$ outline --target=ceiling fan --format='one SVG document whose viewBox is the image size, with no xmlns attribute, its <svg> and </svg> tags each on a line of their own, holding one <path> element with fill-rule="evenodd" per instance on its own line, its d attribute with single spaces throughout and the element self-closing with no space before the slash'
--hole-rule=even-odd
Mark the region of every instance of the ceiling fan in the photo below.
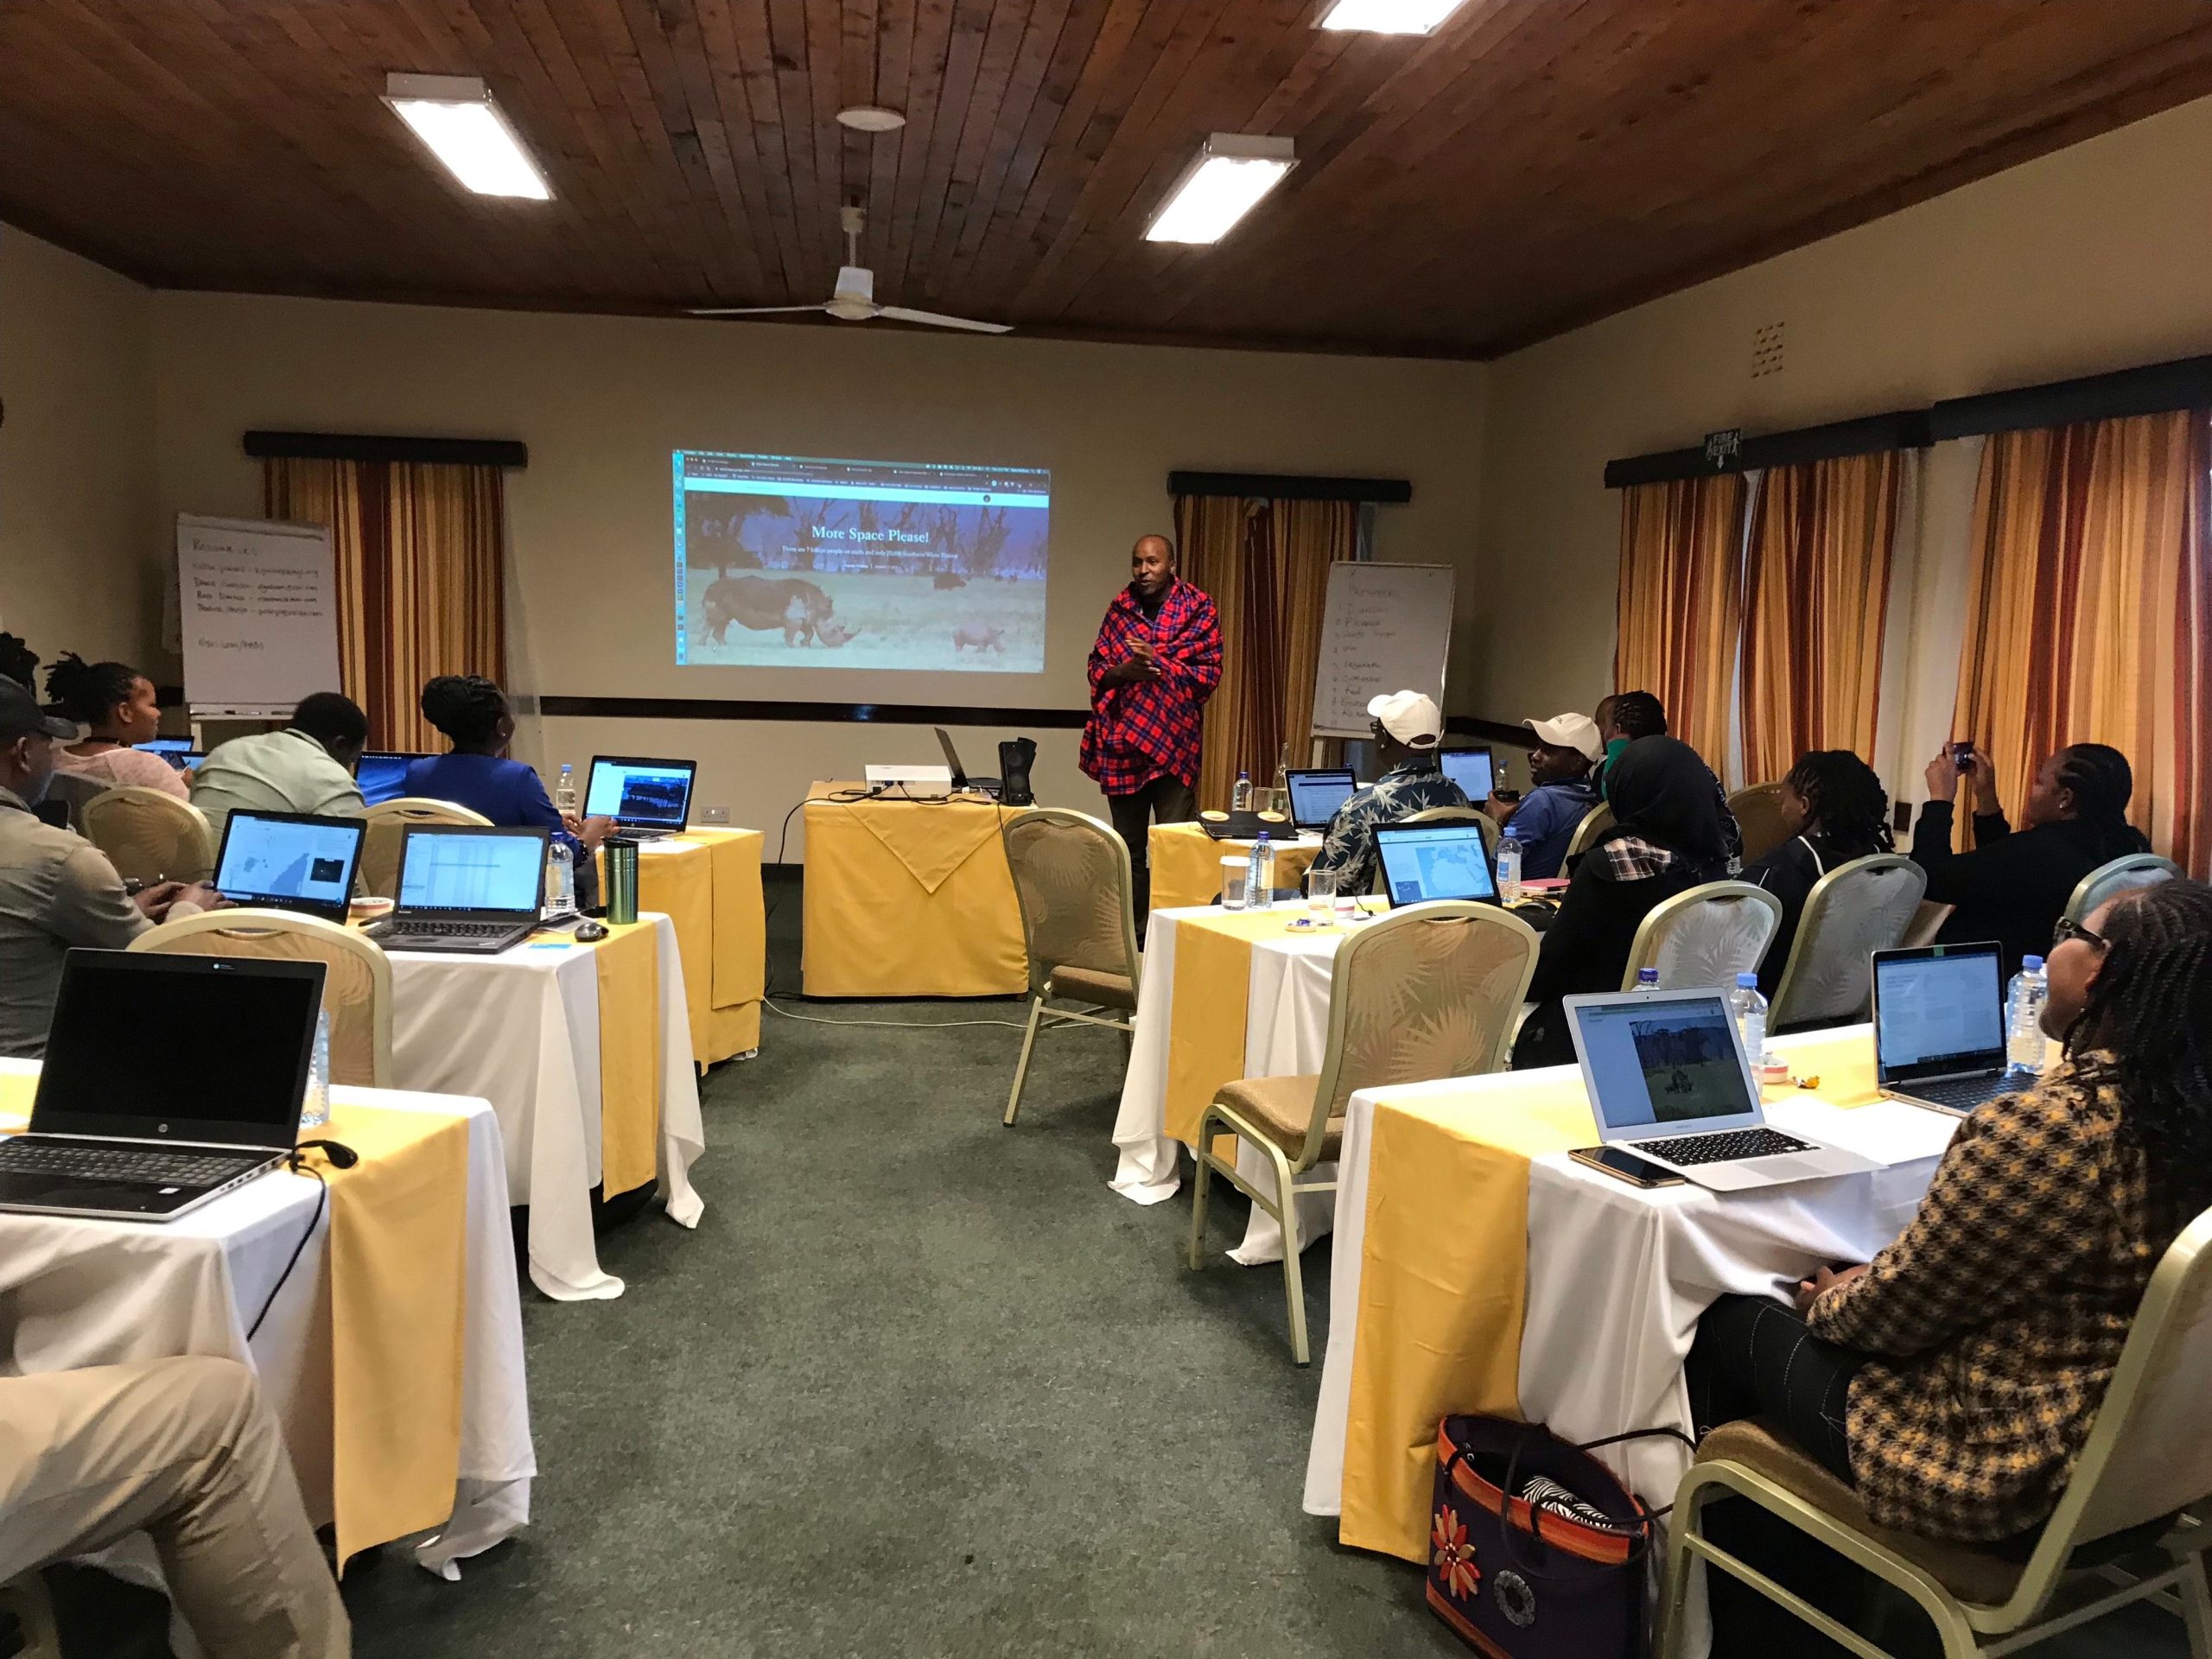
<svg viewBox="0 0 2212 1659">
<path fill-rule="evenodd" d="M 865 321 L 878 318 L 976 332 L 999 334 L 1009 331 L 1010 326 L 876 303 L 874 296 L 874 272 L 858 265 L 858 241 L 866 220 L 863 208 L 849 205 L 841 209 L 842 228 L 847 242 L 847 264 L 840 270 L 831 298 L 816 304 L 741 308 L 692 308 L 688 315 L 703 317 L 761 315 L 820 311 L 843 321 Z"/>
</svg>

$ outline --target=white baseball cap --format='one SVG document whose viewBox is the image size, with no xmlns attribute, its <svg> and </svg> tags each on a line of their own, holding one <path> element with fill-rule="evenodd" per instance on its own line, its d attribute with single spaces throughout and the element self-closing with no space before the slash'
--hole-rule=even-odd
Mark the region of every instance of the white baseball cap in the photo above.
<svg viewBox="0 0 2212 1659">
<path fill-rule="evenodd" d="M 1436 748 L 1443 733 L 1443 719 L 1434 700 L 1410 690 L 1373 697 L 1367 706 L 1369 714 L 1381 721 L 1385 730 L 1398 741 L 1418 751 Z"/>
<path fill-rule="evenodd" d="M 1605 749 L 1599 727 L 1588 715 L 1571 711 L 1548 720 L 1529 719 L 1523 722 L 1532 729 L 1539 742 L 1551 747 L 1575 749 L 1593 763 L 1602 758 Z"/>
</svg>

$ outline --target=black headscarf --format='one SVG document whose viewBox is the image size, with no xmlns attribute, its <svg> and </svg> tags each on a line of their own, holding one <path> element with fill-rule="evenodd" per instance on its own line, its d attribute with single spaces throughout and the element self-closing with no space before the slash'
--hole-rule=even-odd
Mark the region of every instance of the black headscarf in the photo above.
<svg viewBox="0 0 2212 1659">
<path fill-rule="evenodd" d="M 1624 749 L 1608 773 L 1606 794 L 1617 822 L 1599 842 L 1630 835 L 1674 853 L 1699 880 L 1714 880 L 1725 874 L 1728 854 L 1721 818 L 1723 802 L 1708 767 L 1691 747 L 1671 736 L 1656 735 L 1635 740 Z"/>
</svg>

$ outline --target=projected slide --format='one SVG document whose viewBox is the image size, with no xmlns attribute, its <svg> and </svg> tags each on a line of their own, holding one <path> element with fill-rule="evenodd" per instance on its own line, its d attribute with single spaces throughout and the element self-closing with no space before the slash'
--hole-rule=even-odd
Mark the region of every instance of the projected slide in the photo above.
<svg viewBox="0 0 2212 1659">
<path fill-rule="evenodd" d="M 1051 476 L 1045 469 L 791 457 L 679 450 L 673 453 L 676 661 L 690 664 L 1039 672 L 1043 668 Z"/>
</svg>

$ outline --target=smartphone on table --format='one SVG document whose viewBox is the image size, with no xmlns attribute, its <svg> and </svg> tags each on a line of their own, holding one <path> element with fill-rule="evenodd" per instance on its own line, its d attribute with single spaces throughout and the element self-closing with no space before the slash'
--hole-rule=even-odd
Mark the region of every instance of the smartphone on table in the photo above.
<svg viewBox="0 0 2212 1659">
<path fill-rule="evenodd" d="M 1637 1187 L 1648 1189 L 1686 1184 L 1684 1177 L 1616 1146 L 1601 1146 L 1572 1150 L 1570 1155 L 1574 1160 Z"/>
</svg>

